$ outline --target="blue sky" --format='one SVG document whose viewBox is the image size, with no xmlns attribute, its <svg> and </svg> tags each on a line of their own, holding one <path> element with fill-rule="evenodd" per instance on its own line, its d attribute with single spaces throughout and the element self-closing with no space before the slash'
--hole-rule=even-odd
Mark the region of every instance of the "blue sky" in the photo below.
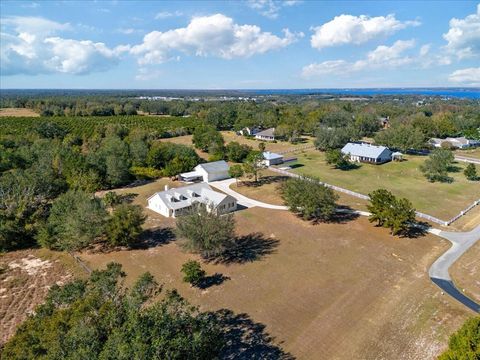
<svg viewBox="0 0 480 360">
<path fill-rule="evenodd" d="M 45 1 L 27 2 L 2 0 L 1 5 L 1 51 L 0 74 L 1 88 L 105 88 L 212 89 L 376 87 L 470 86 L 480 86 L 480 3 L 476 1 L 299 1 L 295 0 L 205 1 Z"/>
</svg>

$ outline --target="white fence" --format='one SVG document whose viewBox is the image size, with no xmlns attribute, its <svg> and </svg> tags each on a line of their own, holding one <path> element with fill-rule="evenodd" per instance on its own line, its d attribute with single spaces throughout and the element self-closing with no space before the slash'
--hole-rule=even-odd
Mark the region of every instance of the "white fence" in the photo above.
<svg viewBox="0 0 480 360">
<path fill-rule="evenodd" d="M 438 224 L 446 226 L 450 225 L 453 222 L 477 205 L 480 204 L 480 199 L 470 206 L 467 209 L 463 210 L 460 214 L 453 218 L 448 221 L 442 220 L 430 215 L 420 212 L 416 211 L 416 216 Z M 319 183 L 336 191 L 350 195 L 365 200 L 369 200 L 369 196 L 359 193 L 326 183 L 319 181 Z M 315 180 L 310 178 L 284 170 L 272 167 L 269 167 L 269 169 L 275 172 L 288 176 L 298 178 L 307 178 L 313 180 Z"/>
<path fill-rule="evenodd" d="M 452 223 L 457 220 L 475 207 L 475 206 L 480 205 L 480 199 L 477 200 L 469 206 L 463 210 L 458 214 L 446 222 L 446 225 L 450 225 Z"/>
<path fill-rule="evenodd" d="M 311 144 L 307 144 L 309 145 L 305 145 L 297 147 L 296 147 L 286 150 L 278 152 L 277 153 L 282 155 L 285 154 L 293 152 L 295 152 L 310 149 L 315 148 L 315 145 Z"/>
</svg>

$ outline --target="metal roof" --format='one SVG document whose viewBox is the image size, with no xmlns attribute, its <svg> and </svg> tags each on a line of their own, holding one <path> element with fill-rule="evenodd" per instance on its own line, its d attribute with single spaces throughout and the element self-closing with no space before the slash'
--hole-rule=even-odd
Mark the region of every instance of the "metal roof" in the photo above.
<svg viewBox="0 0 480 360">
<path fill-rule="evenodd" d="M 377 159 L 383 152 L 388 151 L 390 157 L 391 151 L 387 148 L 383 146 L 377 146 L 365 143 L 347 143 L 340 151 L 345 154 L 349 154 L 355 156 L 359 156 Z"/>
<path fill-rule="evenodd" d="M 224 172 L 229 170 L 229 165 L 224 160 L 220 160 L 220 161 L 211 162 L 197 165 L 194 170 L 197 170 L 197 168 L 202 168 L 208 173 Z"/>
<path fill-rule="evenodd" d="M 267 136 L 274 137 L 274 134 L 275 128 L 270 128 L 259 132 L 254 135 L 256 136 Z"/>
<path fill-rule="evenodd" d="M 283 156 L 279 154 L 267 151 L 263 152 L 263 154 L 264 160 L 272 160 L 276 159 L 283 158 Z"/>
<path fill-rule="evenodd" d="M 218 206 L 224 199 L 233 197 L 213 190 L 207 183 L 198 183 L 190 185 L 171 189 L 156 193 L 148 199 L 158 196 L 166 205 L 169 209 L 179 209 L 187 207 L 196 202 L 207 204 L 211 204 L 214 206 Z"/>
</svg>

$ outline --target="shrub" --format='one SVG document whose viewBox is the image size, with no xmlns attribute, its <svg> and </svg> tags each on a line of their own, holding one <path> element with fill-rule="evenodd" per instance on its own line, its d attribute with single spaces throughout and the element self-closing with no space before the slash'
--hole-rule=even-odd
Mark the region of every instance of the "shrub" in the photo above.
<svg viewBox="0 0 480 360">
<path fill-rule="evenodd" d="M 182 265 L 182 269 L 181 270 L 184 275 L 183 280 L 185 282 L 195 285 L 199 284 L 201 280 L 205 277 L 206 272 L 201 268 L 201 264 L 197 261 L 193 260 L 188 261 Z"/>
</svg>

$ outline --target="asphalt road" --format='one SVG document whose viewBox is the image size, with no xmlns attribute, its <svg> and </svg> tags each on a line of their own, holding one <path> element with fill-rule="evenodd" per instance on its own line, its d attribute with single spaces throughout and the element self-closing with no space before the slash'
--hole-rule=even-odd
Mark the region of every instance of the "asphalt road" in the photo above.
<svg viewBox="0 0 480 360">
<path fill-rule="evenodd" d="M 480 304 L 464 295 L 461 291 L 457 289 L 449 274 L 449 268 L 472 246 L 480 239 L 480 224 L 476 228 L 469 232 L 455 232 L 439 231 L 436 229 L 432 229 L 431 232 L 450 241 L 453 245 L 433 263 L 429 270 L 429 276 L 433 282 L 448 294 L 472 310 L 478 313 L 480 312 Z"/>
</svg>

